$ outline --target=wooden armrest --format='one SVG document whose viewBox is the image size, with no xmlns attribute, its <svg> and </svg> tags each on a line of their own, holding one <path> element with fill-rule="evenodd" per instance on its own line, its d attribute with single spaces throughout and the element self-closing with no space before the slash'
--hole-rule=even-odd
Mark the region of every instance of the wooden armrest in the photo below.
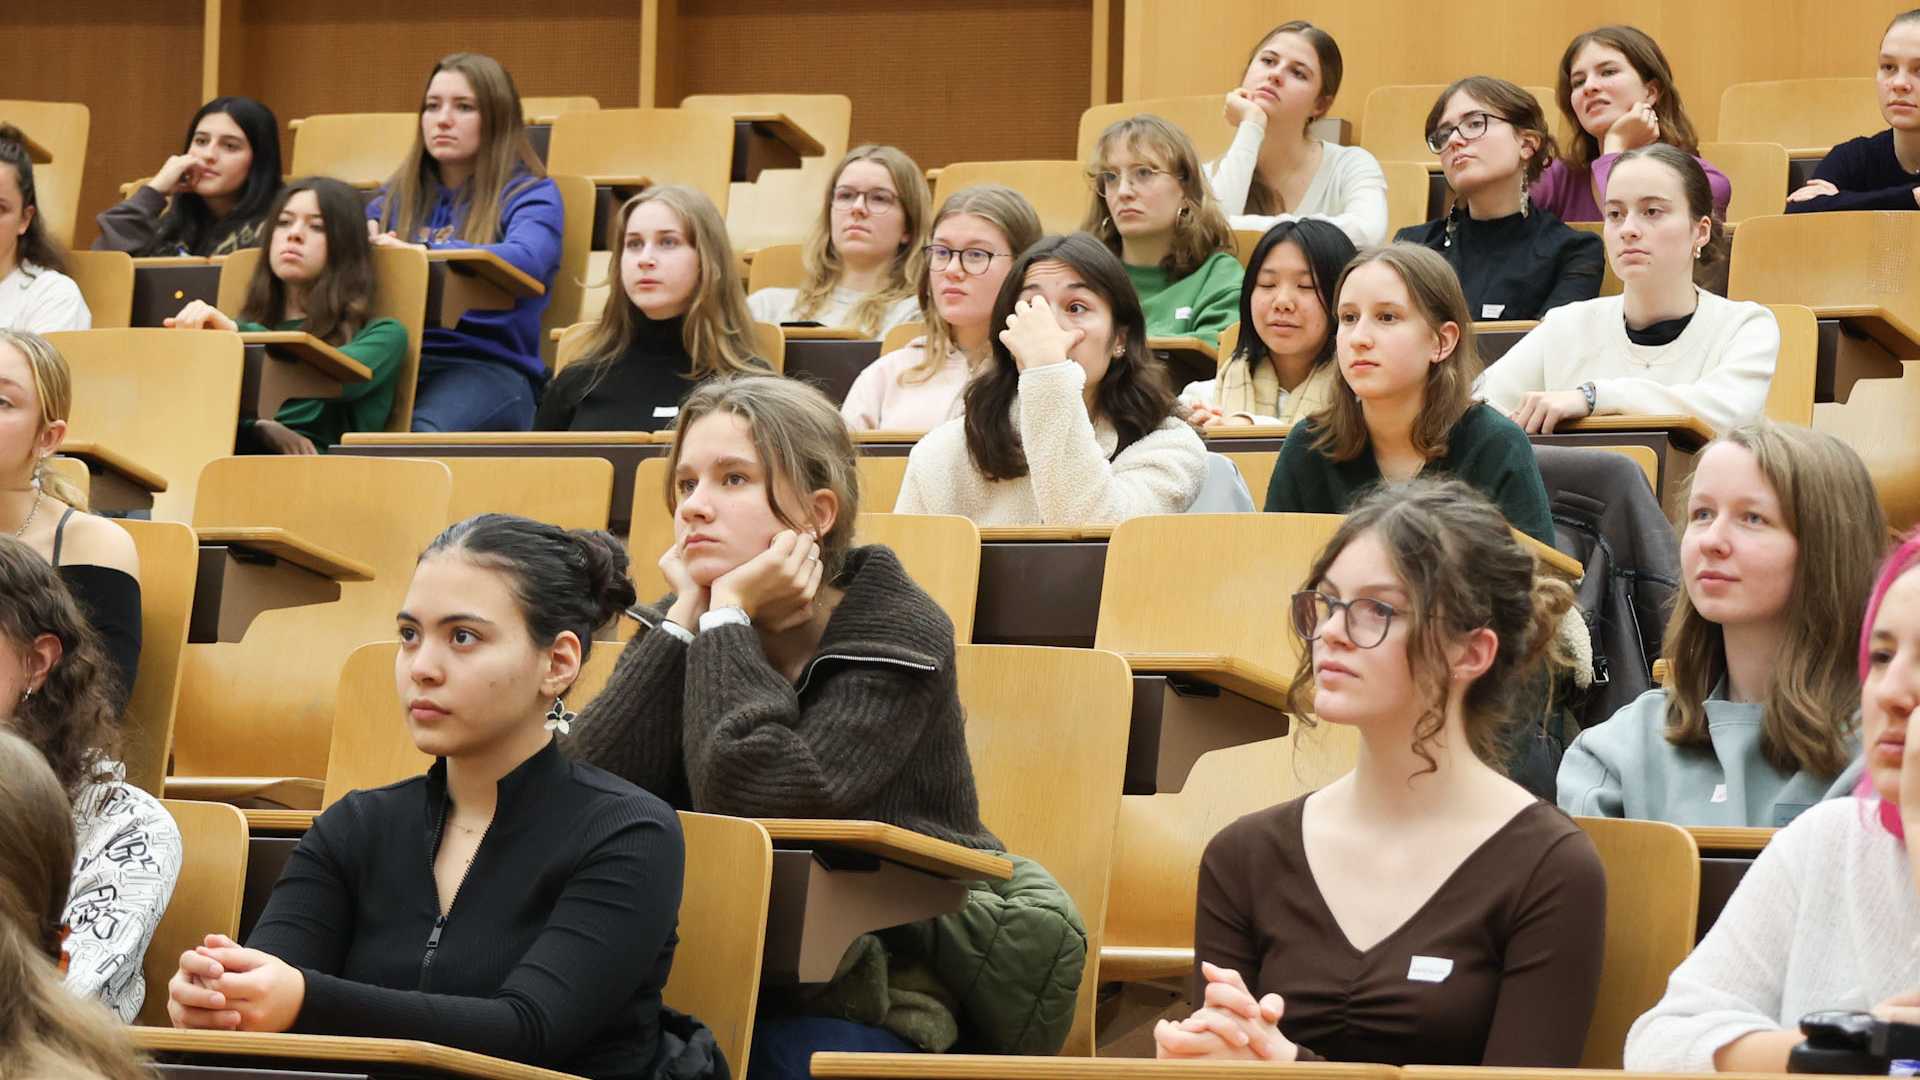
<svg viewBox="0 0 1920 1080">
<path fill-rule="evenodd" d="M 269 352 L 284 355 L 309 366 L 328 378 L 342 383 L 371 381 L 372 373 L 365 365 L 334 346 L 304 331 L 263 331 L 240 333 L 243 344 L 266 346 Z"/>
<path fill-rule="evenodd" d="M 832 327 L 826 326 L 814 327 L 782 325 L 780 329 L 784 337 L 789 341 L 798 340 L 873 340 L 868 336 L 851 327 Z"/>
<path fill-rule="evenodd" d="M 280 527 L 196 526 L 195 530 L 202 545 L 225 545 L 252 551 L 282 560 L 337 582 L 364 582 L 374 580 L 374 570 L 364 563 L 306 540 Z"/>
<path fill-rule="evenodd" d="M 1284 439 L 1291 430 L 1290 424 L 1277 425 L 1242 425 L 1211 427 L 1206 429 L 1203 436 L 1206 441 L 1230 441 L 1238 439 Z"/>
<path fill-rule="evenodd" d="M 1195 963 L 1194 953 L 1191 948 L 1136 947 L 1103 945 L 1099 952 L 1098 974 L 1102 981 L 1145 982 L 1166 979 L 1184 979 L 1193 972 Z"/>
<path fill-rule="evenodd" d="M 136 1047 L 149 1053 L 187 1054 L 278 1059 L 289 1063 L 323 1061 L 387 1066 L 373 1071 L 382 1075 L 403 1071 L 488 1080 L 577 1080 L 567 1074 L 421 1041 L 336 1036 L 137 1027 L 124 1028 Z"/>
<path fill-rule="evenodd" d="M 372 432 L 346 433 L 341 442 L 345 446 L 433 447 L 458 446 L 509 447 L 584 445 L 646 445 L 672 442 L 673 432 L 593 431 L 538 431 L 534 432 Z"/>
<path fill-rule="evenodd" d="M 1180 337 L 1149 337 L 1148 346 L 1150 350 L 1160 352 L 1193 352 L 1201 354 L 1218 362 L 1218 345 L 1195 337 L 1178 336 Z"/>
<path fill-rule="evenodd" d="M 1913 359 L 1916 349 L 1920 349 L 1920 332 L 1895 312 L 1876 304 L 1856 305 L 1825 305 L 1812 307 L 1816 317 L 1859 321 L 1868 336 L 1884 346 L 1902 360 Z"/>
<path fill-rule="evenodd" d="M 1671 414 L 1637 416 L 1619 415 L 1589 417 L 1558 426 L 1556 433 L 1662 431 L 1667 433 L 1677 447 L 1685 451 L 1696 451 L 1717 435 L 1713 428 L 1697 416 Z"/>
<path fill-rule="evenodd" d="M 1403 1071 L 1390 1065 L 1323 1062 L 1278 1064 L 1264 1061 L 1195 1061 L 1142 1058 L 1070 1056 L 1029 1057 L 997 1055 L 823 1052 L 816 1052 L 810 1060 L 811 1075 L 818 1080 L 1077 1080 L 1361 1080 L 1398 1080 Z M 1462 1069 L 1457 1070 L 1463 1078 L 1482 1075 L 1518 1080 L 1524 1073 L 1513 1069 Z M 1541 1069 L 1532 1072 L 1543 1080 L 1559 1076 L 1561 1071 Z M 1605 1080 L 1629 1074 L 1590 1072 L 1585 1076 Z M 1430 1076 L 1445 1070 L 1421 1069 L 1422 1074 Z"/>
<path fill-rule="evenodd" d="M 167 777 L 164 787 L 166 798 L 213 802 L 232 802 L 238 800 L 269 802 L 285 807 L 313 811 L 319 808 L 324 785 L 317 779 L 290 777 Z"/>
<path fill-rule="evenodd" d="M 1578 581 L 1584 577 L 1584 566 L 1579 561 L 1532 536 L 1510 527 L 1511 534 L 1534 558 L 1538 566 L 1547 572 L 1572 581 Z"/>
<path fill-rule="evenodd" d="M 1696 827 L 1686 827 L 1702 852 L 1712 851 L 1757 853 L 1765 847 L 1777 830 L 1763 827 Z"/>
<path fill-rule="evenodd" d="M 167 480 L 111 447 L 87 440 L 67 440 L 60 445 L 59 453 L 86 463 L 90 470 L 95 466 L 119 474 L 149 493 L 159 493 L 168 490 Z"/>
<path fill-rule="evenodd" d="M 778 847 L 783 842 L 844 847 L 881 857 L 945 877 L 963 880 L 1010 880 L 1012 864 L 1005 858 L 881 822 L 833 819 L 757 819 Z"/>
<path fill-rule="evenodd" d="M 537 297 L 545 294 L 547 287 L 491 251 L 469 248 L 465 249 L 429 249 L 426 254 L 430 262 L 445 263 L 456 272 L 471 273 L 515 297 Z"/>
<path fill-rule="evenodd" d="M 1191 676 L 1277 710 L 1285 711 L 1293 679 L 1246 659 L 1225 654 L 1193 653 L 1127 653 L 1120 653 L 1135 673 Z"/>
<path fill-rule="evenodd" d="M 249 833 L 253 835 L 268 834 L 301 834 L 309 830 L 319 814 L 318 810 L 289 809 L 285 810 L 268 810 L 242 808 L 242 813 L 246 821 Z"/>
<path fill-rule="evenodd" d="M 786 114 L 777 112 L 736 112 L 731 115 L 735 123 L 748 123 L 760 128 L 764 128 L 768 134 L 793 150 L 801 157 L 816 157 L 824 154 L 824 146 Z"/>
</svg>

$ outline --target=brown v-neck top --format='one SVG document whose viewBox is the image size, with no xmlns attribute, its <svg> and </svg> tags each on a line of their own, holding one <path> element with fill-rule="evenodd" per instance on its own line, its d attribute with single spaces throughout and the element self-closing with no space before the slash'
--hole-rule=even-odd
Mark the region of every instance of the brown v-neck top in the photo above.
<svg viewBox="0 0 1920 1080">
<path fill-rule="evenodd" d="M 1240 818 L 1217 834 L 1205 852 L 1199 876 L 1193 1001 L 1203 1000 L 1199 960 L 1237 970 L 1257 997 L 1277 992 L 1286 1002 L 1280 1031 L 1301 1048 L 1301 1059 L 1406 1064 L 1571 1067 L 1579 1063 L 1600 979 L 1605 921 L 1605 876 L 1593 844 L 1567 816 L 1544 801 L 1523 809 L 1472 852 L 1407 921 L 1367 951 L 1356 951 L 1330 911 L 1309 869 L 1302 836 L 1304 797 Z"/>
</svg>

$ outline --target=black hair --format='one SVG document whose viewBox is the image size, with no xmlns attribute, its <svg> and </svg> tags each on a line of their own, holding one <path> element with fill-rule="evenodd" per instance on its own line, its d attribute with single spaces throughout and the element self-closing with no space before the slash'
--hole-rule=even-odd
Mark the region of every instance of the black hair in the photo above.
<svg viewBox="0 0 1920 1080">
<path fill-rule="evenodd" d="M 231 212 L 218 220 L 202 197 L 189 191 L 174 194 L 169 211 L 163 216 L 156 239 L 146 254 L 170 254 L 181 248 L 192 254 L 210 254 L 235 232 L 260 223 L 281 188 L 283 171 L 277 117 L 266 105 L 247 96 L 221 96 L 202 105 L 188 126 L 179 153 L 190 151 L 199 122 L 210 114 L 225 114 L 233 120 L 247 140 L 252 153 L 251 166 Z"/>
<path fill-rule="evenodd" d="M 480 565 L 506 574 L 534 642 L 544 648 L 565 631 L 573 631 L 581 642 L 582 661 L 589 655 L 594 631 L 637 601 L 628 573 L 628 557 L 620 540 L 604 530 L 570 530 L 515 515 L 490 513 L 473 516 L 444 529 L 423 551 L 420 561 L 444 551 L 459 552 Z"/>
<path fill-rule="evenodd" d="M 1326 316 L 1327 332 L 1313 360 L 1316 367 L 1333 359 L 1336 346 L 1337 284 L 1345 267 L 1357 253 L 1356 246 L 1340 228 L 1324 220 L 1301 219 L 1280 222 L 1269 229 L 1256 244 L 1248 259 L 1239 301 L 1240 333 L 1234 357 L 1247 359 L 1250 371 L 1269 358 L 1269 350 L 1257 332 L 1251 301 L 1261 267 L 1274 249 L 1283 243 L 1291 243 L 1300 249 L 1306 259 L 1315 290 L 1319 296 Z"/>
<path fill-rule="evenodd" d="M 33 218 L 20 238 L 15 260 L 22 263 L 31 263 L 53 272 L 66 273 L 67 267 L 64 252 L 50 234 L 38 206 L 32 160 L 25 144 L 25 134 L 12 124 L 0 124 L 0 165 L 11 165 L 15 172 L 22 199 L 22 211 L 32 209 Z"/>
</svg>

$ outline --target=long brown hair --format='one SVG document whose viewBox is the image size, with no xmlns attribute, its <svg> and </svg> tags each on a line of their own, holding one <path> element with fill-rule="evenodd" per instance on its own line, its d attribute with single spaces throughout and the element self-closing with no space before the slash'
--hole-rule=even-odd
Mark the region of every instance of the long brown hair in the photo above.
<svg viewBox="0 0 1920 1080">
<path fill-rule="evenodd" d="M 695 189 L 679 185 L 664 185 L 646 190 L 628 200 L 609 224 L 608 247 L 614 254 L 609 269 L 613 287 L 601 315 L 582 347 L 582 362 L 600 368 L 593 377 L 596 382 L 627 352 L 644 325 L 652 321 L 631 299 L 621 281 L 621 257 L 628 220 L 640 206 L 656 201 L 674 212 L 699 258 L 700 274 L 681 328 L 682 343 L 692 360 L 691 379 L 754 370 L 757 350 L 753 325 L 723 219 L 709 197 Z"/>
<path fill-rule="evenodd" d="M 1107 247 L 1085 232 L 1046 237 L 1026 250 L 1014 264 L 997 297 L 991 326 L 1005 326 L 1023 290 L 1027 273 L 1038 262 L 1059 262 L 1071 268 L 1111 308 L 1113 332 L 1122 345 L 1095 391 L 1096 409 L 1116 430 L 1121 450 L 1158 428 L 1171 415 L 1175 400 L 1163 365 L 1148 351 L 1143 308 L 1121 261 Z M 1020 369 L 1005 344 L 993 334 L 989 361 L 963 392 L 965 442 L 971 462 L 988 480 L 1011 480 L 1028 475 L 1028 465 L 1011 414 L 1019 383 Z"/>
<path fill-rule="evenodd" d="M 1007 243 L 1011 258 L 1015 259 L 1043 235 L 1043 227 L 1032 205 L 1014 189 L 998 184 L 981 184 L 955 192 L 945 200 L 929 225 L 929 238 L 943 220 L 963 214 L 977 216 L 998 230 Z M 948 352 L 955 347 L 953 331 L 939 311 L 933 297 L 933 271 L 926 269 L 920 280 L 918 298 L 926 331 L 924 359 L 900 375 L 900 383 L 909 385 L 927 381 L 944 365 Z"/>
<path fill-rule="evenodd" d="M 0 710 L 11 710 L 10 728 L 33 744 L 50 764 L 70 798 L 88 784 L 108 778 L 107 763 L 117 756 L 121 735 L 120 718 L 113 703 L 126 688 L 113 688 L 114 674 L 105 661 L 98 638 L 54 568 L 34 550 L 12 537 L 0 537 L 0 639 L 16 652 L 25 653 L 41 635 L 53 635 L 62 651 L 39 689 L 19 703 L 0 703 Z"/>
<path fill-rule="evenodd" d="M 1643 31 L 1628 25 L 1607 25 L 1575 36 L 1566 48 L 1559 63 L 1556 90 L 1557 103 L 1568 124 L 1571 140 L 1563 155 L 1576 179 L 1584 184 L 1592 164 L 1601 154 L 1601 141 L 1585 130 L 1572 104 L 1571 66 L 1579 51 L 1592 42 L 1618 50 L 1646 85 L 1657 89 L 1653 106 L 1660 126 L 1658 141 L 1674 145 L 1690 156 L 1698 152 L 1698 138 L 1682 102 L 1670 65 L 1659 45 Z"/>
<path fill-rule="evenodd" d="M 1360 251 L 1342 272 L 1335 294 L 1343 293 L 1346 282 L 1357 268 L 1375 262 L 1389 266 L 1404 282 L 1416 312 L 1436 337 L 1444 323 L 1456 324 L 1460 336 L 1450 355 L 1427 367 L 1422 404 L 1411 433 L 1413 449 L 1429 460 L 1446 452 L 1454 428 L 1473 404 L 1473 383 L 1483 369 L 1469 306 L 1454 270 L 1439 253 L 1412 243 L 1396 243 Z M 1369 449 L 1371 439 L 1362 403 L 1344 378 L 1337 380 L 1328 406 L 1311 418 L 1319 432 L 1311 445 L 1338 462 L 1353 460 Z"/>
<path fill-rule="evenodd" d="M 923 171 L 907 154 L 892 146 L 865 143 L 850 150 L 836 166 L 821 205 L 821 210 L 805 242 L 802 262 L 807 276 L 796 297 L 795 315 L 807 320 L 824 305 L 841 278 L 843 263 L 832 242 L 832 194 L 847 166 L 860 161 L 874 161 L 888 170 L 905 219 L 902 245 L 892 258 L 886 286 L 860 299 L 847 314 L 848 325 L 866 335 L 877 336 L 887 308 L 915 294 L 925 276 L 924 246 L 931 196 Z"/>
<path fill-rule="evenodd" d="M 442 71 L 454 71 L 466 76 L 475 95 L 481 118 L 480 144 L 473 174 L 460 197 L 464 213 L 459 238 L 471 244 L 490 244 L 498 241 L 502 203 L 520 187 L 547 176 L 527 134 L 518 93 L 509 73 L 495 60 L 482 54 L 459 52 L 443 57 L 430 72 L 425 87 Z M 386 183 L 379 227 L 412 242 L 442 191 L 438 166 L 426 149 L 423 130 L 416 123 L 413 144 L 404 162 Z"/>
<path fill-rule="evenodd" d="M 25 134 L 12 124 L 0 124 L 0 166 L 12 166 L 22 198 L 21 212 L 32 214 L 27 228 L 19 239 L 15 260 L 20 263 L 31 263 L 50 271 L 65 273 L 68 269 L 64 251 L 51 235 L 38 206 L 36 186 L 31 157 L 25 146 Z"/>
<path fill-rule="evenodd" d="M 679 497 L 675 477 L 687 431 L 699 420 L 713 413 L 727 413 L 744 421 L 766 474 L 768 506 L 778 521 L 797 532 L 808 526 L 794 519 L 777 497 L 783 488 L 805 501 L 811 493 L 825 488 L 837 496 L 838 508 L 833 526 L 819 538 L 824 581 L 832 583 L 844 569 L 852 547 L 859 508 L 859 475 L 851 433 L 834 405 L 820 390 L 805 382 L 773 375 L 746 374 L 717 377 L 700 385 L 683 402 L 675 422 L 674 439 L 667 463 L 664 498 L 670 514 L 677 512 Z"/>
<path fill-rule="evenodd" d="M 1700 163 L 1691 155 L 1665 143 L 1655 143 L 1621 153 L 1615 160 L 1614 169 L 1628 161 L 1645 159 L 1661 163 L 1678 177 L 1686 201 L 1689 220 L 1709 219 L 1709 238 L 1696 257 L 1692 273 L 1695 284 L 1724 296 L 1730 256 L 1731 242 L 1715 209 L 1710 183 Z M 1604 211 L 1605 192 L 1601 199 Z"/>
<path fill-rule="evenodd" d="M 1575 600 L 1569 585 L 1536 572 L 1533 557 L 1514 539 L 1505 516 L 1484 494 L 1464 482 L 1450 479 L 1413 481 L 1374 491 L 1351 509 L 1335 535 L 1314 561 L 1302 590 L 1318 590 L 1334 560 L 1357 538 L 1370 533 L 1379 541 L 1409 599 L 1408 663 L 1422 700 L 1422 713 L 1414 720 L 1412 750 L 1433 770 L 1438 767 L 1429 747 L 1443 733 L 1449 678 L 1446 650 L 1452 642 L 1483 627 L 1494 631 L 1499 645 L 1491 666 L 1468 686 L 1463 706 L 1466 738 L 1473 753 L 1492 768 L 1501 769 L 1514 700 L 1541 659 L 1563 667 L 1569 660 L 1556 643 L 1556 626 Z M 1288 711 L 1296 722 L 1313 727 L 1314 669 L 1311 645 L 1302 640 L 1301 660 L 1288 697 Z"/>
<path fill-rule="evenodd" d="M 75 842 L 68 801 L 50 767 L 31 744 L 0 726 L 0 847 L 0 1003 L 0 1076 L 46 1078 L 108 1077 L 112 1080 L 145 1080 L 148 1076 L 119 1023 L 98 1004 L 68 991 L 57 969 L 75 858 Z"/>
<path fill-rule="evenodd" d="M 44 433 L 52 423 L 68 419 L 71 409 L 73 384 L 70 370 L 63 357 L 47 339 L 33 332 L 0 328 L 0 346 L 10 346 L 25 356 L 41 418 L 36 434 Z M 43 462 L 36 470 L 35 478 L 43 491 L 71 507 L 85 511 L 87 499 L 77 488 L 58 473 L 45 469 Z"/>
<path fill-rule="evenodd" d="M 271 269 L 271 251 L 280 216 L 294 195 L 304 191 L 313 192 L 322 218 L 327 251 L 325 265 L 304 297 L 305 331 L 335 346 L 345 344 L 368 323 L 376 283 L 372 249 L 365 227 L 363 205 L 357 192 L 345 183 L 328 177 L 311 177 L 297 180 L 285 187 L 265 216 L 259 246 L 261 257 L 250 280 L 240 318 L 274 328 L 286 319 L 289 288 Z"/>
<path fill-rule="evenodd" d="M 1172 123 L 1153 114 L 1139 114 L 1113 123 L 1101 134 L 1086 165 L 1089 181 L 1108 168 L 1111 151 L 1121 148 L 1173 175 L 1181 185 L 1181 207 L 1173 228 L 1173 240 L 1160 264 L 1176 281 L 1192 273 L 1216 253 L 1235 251 L 1234 234 L 1205 180 L 1197 152 L 1188 134 Z M 1095 186 L 1082 230 L 1099 240 L 1118 257 L 1122 252 L 1122 238 L 1110 215 L 1108 203 Z"/>
<path fill-rule="evenodd" d="M 1763 421 L 1728 431 L 1714 440 L 1748 449 L 1780 504 L 1784 527 L 1797 539 L 1799 552 L 1783 616 L 1787 625 L 1763 706 L 1761 753 L 1773 768 L 1831 778 L 1843 771 L 1850 758 L 1849 742 L 1860 705 L 1860 684 L 1855 667 L 1866 605 L 1886 546 L 1887 528 L 1869 472 L 1851 448 L 1830 434 Z M 1666 685 L 1666 738 L 1675 746 L 1711 746 L 1705 702 L 1727 671 L 1723 630 L 1698 612 L 1685 589 L 1678 592 L 1662 646 L 1671 668 Z"/>
<path fill-rule="evenodd" d="M 1343 57 L 1335 39 L 1325 30 L 1306 20 L 1290 20 L 1275 27 L 1262 36 L 1248 55 L 1242 67 L 1243 75 L 1260 53 L 1275 36 L 1288 33 L 1300 35 L 1314 49 L 1320 65 L 1321 85 L 1318 97 L 1319 107 L 1309 119 L 1307 127 L 1329 112 L 1343 81 L 1344 69 Z M 1244 210 L 1249 215 L 1273 215 L 1287 210 L 1277 192 L 1260 177 L 1256 169 L 1250 185 Z"/>
</svg>

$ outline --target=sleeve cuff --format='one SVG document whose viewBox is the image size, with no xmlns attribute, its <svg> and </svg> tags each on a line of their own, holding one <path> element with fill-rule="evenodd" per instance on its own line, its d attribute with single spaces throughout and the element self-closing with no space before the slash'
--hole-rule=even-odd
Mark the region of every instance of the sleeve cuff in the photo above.
<svg viewBox="0 0 1920 1080">
<path fill-rule="evenodd" d="M 704 612 L 699 619 L 699 630 L 703 633 L 727 625 L 751 626 L 750 618 L 744 610 L 738 607 L 724 607 Z"/>
<path fill-rule="evenodd" d="M 691 644 L 695 638 L 693 632 L 682 626 L 668 619 L 663 619 L 658 623 L 656 628 L 663 631 L 687 644 Z"/>
</svg>

